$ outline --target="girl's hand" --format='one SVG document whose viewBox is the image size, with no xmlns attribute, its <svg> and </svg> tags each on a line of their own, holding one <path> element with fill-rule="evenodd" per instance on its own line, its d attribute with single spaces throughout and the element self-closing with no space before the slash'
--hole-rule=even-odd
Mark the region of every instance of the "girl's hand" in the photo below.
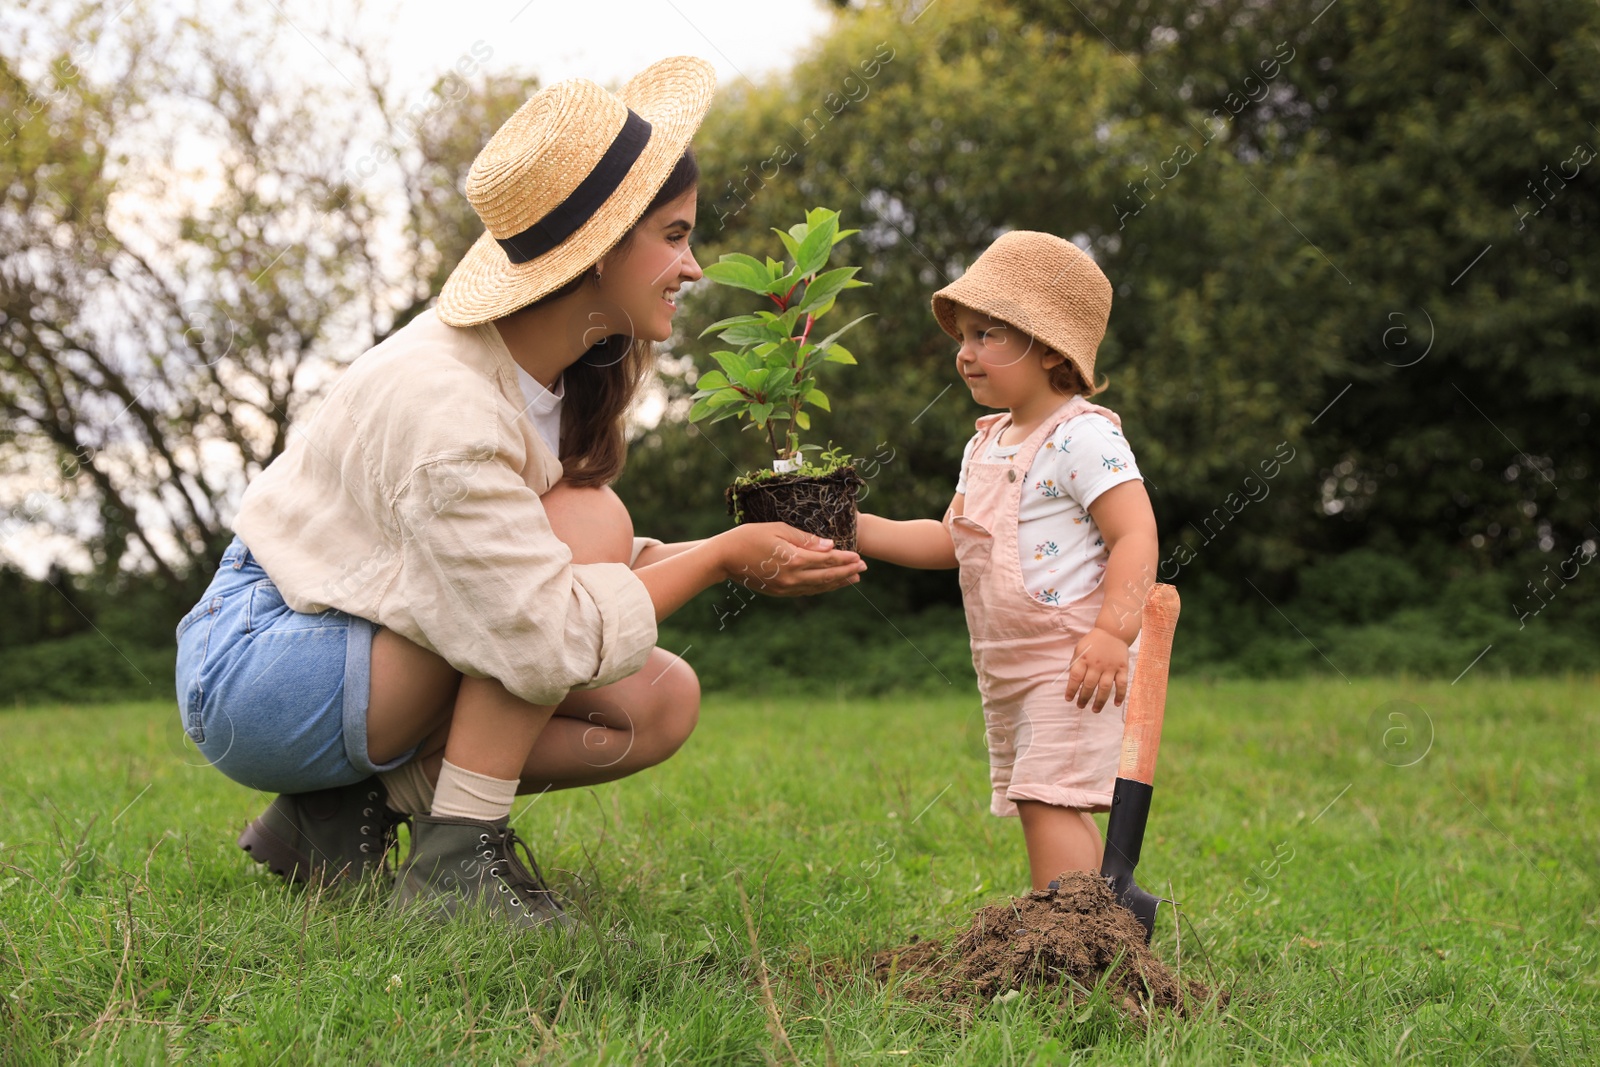
<svg viewBox="0 0 1600 1067">
<path fill-rule="evenodd" d="M 1121 702 L 1127 693 L 1129 646 L 1114 634 L 1097 627 L 1084 636 L 1076 645 L 1066 688 L 1065 699 L 1083 708 L 1093 701 L 1093 711 L 1099 713 L 1114 694 L 1115 702 Z"/>
<path fill-rule="evenodd" d="M 755 591 L 774 596 L 793 597 L 825 592 L 859 581 L 859 573 L 867 568 L 858 553 L 832 549 L 829 541 L 785 523 L 772 522 L 743 524 L 716 536 L 725 577 Z"/>
</svg>

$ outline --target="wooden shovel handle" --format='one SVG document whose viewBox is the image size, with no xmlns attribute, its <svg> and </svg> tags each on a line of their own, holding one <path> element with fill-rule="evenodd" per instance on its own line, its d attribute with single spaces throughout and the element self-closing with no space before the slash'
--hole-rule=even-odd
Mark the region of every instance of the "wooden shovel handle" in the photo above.
<svg viewBox="0 0 1600 1067">
<path fill-rule="evenodd" d="M 1180 597 L 1173 585 L 1157 584 L 1152 587 L 1143 607 L 1139 654 L 1125 708 L 1125 721 L 1119 777 L 1152 785 L 1162 730 L 1173 636 L 1180 611 Z"/>
</svg>

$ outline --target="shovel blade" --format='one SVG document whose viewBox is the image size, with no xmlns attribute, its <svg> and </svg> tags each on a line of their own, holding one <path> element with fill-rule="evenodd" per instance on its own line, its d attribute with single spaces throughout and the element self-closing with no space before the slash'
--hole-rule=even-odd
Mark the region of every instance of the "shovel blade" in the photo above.
<svg viewBox="0 0 1600 1067">
<path fill-rule="evenodd" d="M 1134 883 L 1130 874 L 1123 885 L 1119 885 L 1115 879 L 1110 878 L 1106 879 L 1116 897 L 1118 903 L 1130 911 L 1144 928 L 1146 945 L 1150 944 L 1153 936 L 1154 924 L 1160 899 L 1139 887 Z"/>
<path fill-rule="evenodd" d="M 1144 928 L 1146 944 L 1151 942 L 1159 898 L 1138 887 L 1134 880 L 1134 871 L 1139 861 L 1153 790 L 1149 784 L 1119 777 L 1115 782 L 1111 812 L 1109 816 L 1101 872 L 1120 905 L 1131 911 Z"/>
</svg>

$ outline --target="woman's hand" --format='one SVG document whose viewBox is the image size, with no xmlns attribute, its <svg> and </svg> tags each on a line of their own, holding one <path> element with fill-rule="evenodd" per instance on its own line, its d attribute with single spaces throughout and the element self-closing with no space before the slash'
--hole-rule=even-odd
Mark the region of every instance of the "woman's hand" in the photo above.
<svg viewBox="0 0 1600 1067">
<path fill-rule="evenodd" d="M 1114 634 L 1096 626 L 1077 643 L 1066 687 L 1065 698 L 1083 708 L 1092 700 L 1094 712 L 1099 713 L 1114 693 L 1116 703 L 1125 699 L 1128 681 L 1129 646 Z"/>
<path fill-rule="evenodd" d="M 866 565 L 858 553 L 832 549 L 831 542 L 785 523 L 769 522 L 739 525 L 711 539 L 719 549 L 725 578 L 767 595 L 789 597 L 817 594 L 857 582 Z"/>
</svg>

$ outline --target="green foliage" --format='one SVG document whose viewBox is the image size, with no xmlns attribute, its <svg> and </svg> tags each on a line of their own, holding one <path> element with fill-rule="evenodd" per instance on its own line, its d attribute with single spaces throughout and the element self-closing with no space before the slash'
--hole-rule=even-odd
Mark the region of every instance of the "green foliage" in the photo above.
<svg viewBox="0 0 1600 1067">
<path fill-rule="evenodd" d="M 788 472 L 765 468 L 756 469 L 735 480 L 735 485 L 748 485 L 792 475 L 807 477 L 821 477 L 834 472 L 852 463 L 854 458 L 840 446 L 834 446 L 831 441 L 827 449 L 814 445 L 801 445 L 798 450 L 799 466 Z M 805 452 L 817 452 L 816 457 L 806 458 Z"/>
<path fill-rule="evenodd" d="M 1450 681 L 1470 667 L 1472 674 L 1527 676 L 1600 671 L 1600 598 L 1582 595 L 1587 572 L 1563 589 L 1553 580 L 1543 608 L 1521 579 L 1491 573 L 1464 577 L 1440 591 L 1429 588 L 1422 563 L 1359 551 L 1330 558 L 1303 575 L 1303 590 L 1272 601 L 1253 590 L 1251 600 L 1234 600 L 1223 576 L 1203 570 L 1183 582 L 1183 611 L 1173 649 L 1172 672 L 1179 677 L 1215 679 L 1322 676 L 1333 680 L 1399 674 Z M 950 571 L 921 577 L 875 563 L 855 591 L 795 600 L 768 598 L 729 583 L 702 594 L 660 625 L 659 644 L 674 650 L 693 648 L 689 658 L 706 692 L 877 695 L 942 692 L 975 685 L 964 615 L 937 587 L 958 584 Z M 795 640 L 802 640 L 807 656 L 795 657 Z M 1506 607 L 1520 603 L 1523 617 Z"/>
<path fill-rule="evenodd" d="M 1449 681 L 1461 673 L 1520 676 L 1600 671 L 1600 598 L 1585 594 L 1593 561 L 1564 586 L 1559 575 L 1468 574 L 1435 591 L 1427 582 L 1428 561 L 1361 550 L 1324 559 L 1300 576 L 1300 588 L 1270 603 L 1259 593 L 1240 603 L 1229 596 L 1225 577 L 1204 569 L 1183 581 L 1184 608 L 1173 653 L 1174 676 L 1213 679 L 1317 675 L 1335 679 L 1400 673 Z M 705 692 L 765 695 L 776 691 L 834 696 L 885 696 L 973 690 L 974 679 L 966 626 L 951 572 L 912 573 L 876 564 L 856 590 L 797 600 L 766 597 L 730 583 L 707 590 L 660 625 L 659 645 L 685 650 Z M 172 696 L 174 652 L 170 628 L 190 603 L 172 606 L 173 593 L 153 584 L 129 583 L 114 596 L 13 578 L 3 590 L 17 610 L 44 612 L 63 636 L 29 643 L 28 635 L 46 623 L 23 619 L 0 644 L 0 698 L 5 704 Z M 849 457 L 835 448 L 798 473 L 821 475 Z M 794 655 L 798 639 L 807 655 Z"/>
<path fill-rule="evenodd" d="M 738 247 L 810 203 L 832 203 L 856 218 L 878 318 L 851 345 L 861 364 L 831 406 L 854 440 L 889 443 L 900 458 L 873 480 L 870 510 L 901 519 L 944 512 L 978 408 L 960 386 L 927 300 L 1007 227 L 1044 230 L 1076 239 L 1094 254 L 1116 289 L 1098 369 L 1112 384 L 1098 400 L 1118 411 L 1151 493 L 1166 559 L 1183 543 L 1200 550 L 1174 577 L 1189 610 L 1260 621 L 1301 643 L 1261 594 L 1301 624 L 1333 598 L 1328 626 L 1382 626 L 1402 599 L 1433 634 L 1400 634 L 1394 658 L 1435 639 L 1456 647 L 1454 618 L 1482 620 L 1480 649 L 1516 618 L 1511 597 L 1599 533 L 1588 526 L 1600 510 L 1600 367 L 1600 247 L 1591 239 L 1600 211 L 1590 119 L 1600 105 L 1600 7 L 1570 0 L 1491 11 L 1411 0 L 1266 5 L 1236 0 L 1198 6 L 1173 0 L 939 0 L 909 24 L 901 7 L 871 4 L 848 15 L 784 77 L 722 95 L 696 142 L 705 175 L 699 216 L 712 251 Z M 683 495 L 723 481 L 734 436 L 703 421 L 688 429 L 666 422 L 639 443 L 619 490 L 653 536 L 704 536 L 720 518 L 720 498 Z M 1262 462 L 1296 455 L 1219 537 L 1195 535 Z M 1556 602 L 1536 623 L 1550 638 L 1528 654 L 1543 662 L 1600 634 Z M 913 603 L 958 602 L 954 583 L 931 573 L 892 578 Z M 732 312 L 720 291 L 696 292 L 684 306 L 689 334 Z M 1385 568 L 1384 557 L 1411 573 L 1402 590 L 1357 574 L 1365 609 L 1334 575 Z M 824 126 L 801 122 L 854 69 L 851 103 Z M 1231 657 L 1260 647 L 1218 636 Z M 1489 598 L 1460 613 L 1458 589 Z M 1329 572 L 1322 568 L 1355 549 L 1364 554 Z M 1562 598 L 1583 596 L 1591 567 Z"/>
<path fill-rule="evenodd" d="M 1387 619 L 1403 607 L 1427 603 L 1430 598 L 1423 578 L 1398 555 L 1359 548 L 1314 563 L 1299 575 L 1299 592 L 1305 606 L 1313 610 L 1315 619 L 1348 624 L 1361 624 Z"/>
<path fill-rule="evenodd" d="M 778 233 L 789 260 L 758 260 L 744 253 L 726 253 L 704 269 L 704 275 L 720 285 L 765 296 L 777 309 L 727 317 L 706 327 L 699 336 L 717 333 L 722 341 L 739 346 L 738 350 L 711 353 L 721 369 L 700 374 L 688 417 L 692 423 L 708 418 L 712 423 L 735 417 L 766 433 L 778 460 L 798 459 L 801 448 L 798 432 L 811 428 L 807 404 L 830 411 L 829 397 L 816 387 L 816 373 L 822 362 L 856 364 L 853 355 L 838 341 L 848 330 L 870 316 L 861 316 L 819 341 L 810 340 L 815 324 L 833 308 L 840 292 L 868 284 L 855 279 L 858 267 L 840 267 L 825 271 L 836 244 L 859 231 L 839 229 L 839 212 L 814 207 L 804 221 Z M 780 446 L 774 424 L 780 421 L 791 423 Z"/>
<path fill-rule="evenodd" d="M 54 701 L 97 701 L 124 700 L 134 697 L 167 700 L 175 718 L 176 706 L 169 703 L 173 697 L 176 650 L 171 642 L 156 648 L 126 640 L 114 641 L 105 635 L 91 632 L 51 641 L 4 649 L 0 654 L 0 693 L 5 705 Z"/>
</svg>

